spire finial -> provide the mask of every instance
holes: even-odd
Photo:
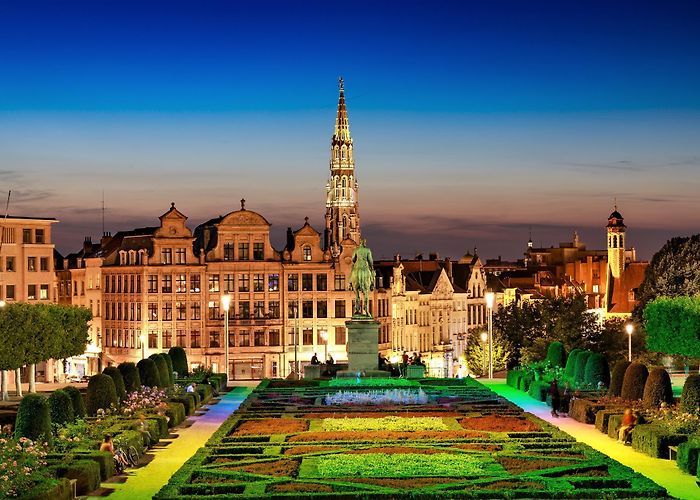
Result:
[[[307,215],[304,219],[305,220],[305,224],[308,224],[309,218]]]
[[[614,197],[614,210],[617,211],[618,209],[617,203],[617,199],[618,198]]]
[[[344,92],[344,80],[342,76],[340,76],[338,82],[339,80],[339,90],[340,92]]]
[[[241,204],[241,210],[245,210],[245,201],[247,201],[243,198],[240,200]]]
[[[175,202],[171,202],[171,209],[174,209],[175,207]]]

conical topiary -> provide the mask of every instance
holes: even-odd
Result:
[[[700,375],[696,374],[687,377],[683,389],[681,397],[681,409],[687,412],[696,414],[700,413]]]
[[[129,393],[137,391],[141,389],[142,384],[139,371],[135,364],[130,362],[123,362],[118,365],[118,370],[121,372],[126,392]]]
[[[102,374],[97,374],[90,378],[87,389],[86,404],[89,416],[95,416],[99,409],[108,410],[113,406],[117,407],[119,402],[114,382],[110,376]]]
[[[615,397],[620,397],[621,395],[622,389],[625,373],[631,362],[625,360],[617,363],[613,369],[612,373],[611,378],[610,386],[608,392],[608,396]]]
[[[565,368],[565,374],[569,377],[574,377],[575,373],[576,360],[578,355],[582,350],[578,348],[574,348],[569,354],[566,361]]]
[[[142,385],[153,388],[161,386],[158,369],[154,360],[149,358],[138,361],[137,365]]]
[[[643,363],[632,362],[626,370],[621,393],[621,397],[627,400],[634,401],[643,399],[644,389],[648,375],[647,367]]]
[[[160,387],[164,388],[169,386],[170,376],[169,378],[167,364],[164,358],[159,352],[148,357],[153,360],[155,363],[158,371]]]
[[[71,398],[74,415],[75,418],[80,419],[84,418],[87,414],[85,402],[82,394],[80,390],[73,386],[65,386],[62,390],[66,392]]]
[[[610,384],[610,373],[608,364],[606,359],[601,353],[592,353],[588,358],[585,368],[584,377],[585,383],[597,388],[600,382],[606,389]]]
[[[167,353],[161,353],[161,354],[163,358],[166,362],[168,369],[169,382],[169,386],[173,386],[175,381],[174,380],[174,376],[173,372],[174,372],[172,360],[171,356]]]
[[[658,408],[662,403],[673,404],[673,396],[671,379],[667,371],[662,368],[658,367],[651,370],[647,378],[644,389],[643,400],[645,406],[652,408]]]
[[[566,362],[566,352],[564,346],[561,342],[555,341],[549,344],[546,358],[549,362],[551,366],[556,367],[564,367]]]
[[[48,402],[50,410],[51,420],[52,424],[63,425],[75,421],[75,416],[73,408],[73,403],[70,394],[63,390],[55,390],[48,398]]]
[[[172,360],[173,366],[173,370],[177,373],[179,377],[185,377],[189,374],[188,369],[188,362],[186,353],[184,349],[180,346],[176,346],[169,349],[169,354]]]
[[[15,423],[15,438],[24,437],[36,442],[45,442],[51,445],[52,439],[50,410],[47,398],[38,394],[31,393],[24,396],[20,403]]]
[[[582,351],[577,354],[576,361],[574,376],[575,381],[579,383],[585,382],[585,370],[588,359],[593,353],[590,351]]]
[[[123,402],[126,398],[126,392],[124,380],[120,370],[117,367],[111,366],[107,367],[103,370],[103,374],[111,377],[114,383],[116,392],[120,402]]]

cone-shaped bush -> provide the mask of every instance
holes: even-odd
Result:
[[[21,400],[15,422],[15,438],[25,437],[36,442],[46,442],[50,445],[52,440],[50,410],[48,402],[46,398],[38,394],[28,394]]]
[[[142,385],[149,387],[160,387],[161,385],[157,366],[154,360],[149,358],[138,361],[137,365]]]
[[[605,357],[599,353],[593,353],[588,358],[585,368],[584,382],[597,388],[599,382],[602,382],[603,386],[607,388],[610,384],[610,375],[609,366]]]
[[[576,360],[578,355],[582,350],[575,347],[569,354],[566,361],[565,370],[565,374],[570,377],[574,377],[575,371]]]
[[[681,397],[681,410],[692,413],[700,413],[700,375],[696,374],[688,376],[684,385]]]
[[[71,396],[63,390],[56,390],[48,397],[48,401],[50,410],[51,420],[53,424],[63,425],[74,421],[75,418]]]
[[[126,392],[124,380],[120,370],[117,367],[111,366],[107,367],[103,370],[103,374],[111,377],[114,383],[118,399],[122,403],[126,398]]]
[[[648,375],[647,367],[641,363],[634,362],[629,365],[625,372],[621,394],[621,397],[627,400],[633,401],[642,399],[644,394],[644,389]]]
[[[167,353],[161,353],[161,355],[166,362],[168,368],[169,382],[169,386],[173,387],[174,383],[174,376],[173,372],[174,370],[171,356]]]
[[[670,377],[668,373],[665,369],[657,367],[651,370],[647,378],[644,389],[643,400],[645,406],[650,407],[657,408],[663,403],[672,404],[673,400],[672,385]]]
[[[98,409],[108,409],[113,405],[118,406],[119,402],[114,382],[110,376],[103,374],[97,374],[90,378],[87,389],[86,402],[87,410],[89,416],[96,416]]]
[[[80,390],[73,386],[68,386],[61,389],[65,392],[70,396],[72,404],[75,419],[80,419],[84,418],[87,414],[85,402]]]
[[[179,377],[184,377],[188,375],[188,362],[186,353],[184,349],[180,346],[176,346],[169,349],[169,354],[172,360],[173,368],[174,371],[177,372]]]
[[[149,358],[155,362],[158,372],[160,387],[168,387],[170,378],[168,374],[168,369],[166,361],[160,353],[157,353],[150,356]]]
[[[622,389],[625,373],[631,362],[624,360],[626,361],[621,361],[616,364],[612,371],[611,380],[608,392],[608,396],[615,397],[620,397],[621,395]]]
[[[129,393],[140,390],[142,384],[139,371],[135,364],[130,362],[124,362],[118,365],[118,370],[121,372],[126,392]]]
[[[566,362],[566,352],[564,347],[561,342],[556,341],[549,344],[546,358],[549,362],[551,366],[558,367],[564,367]]]
[[[590,351],[582,351],[577,354],[574,376],[574,379],[578,382],[585,382],[585,370],[588,359],[593,353]]]

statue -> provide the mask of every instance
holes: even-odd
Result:
[[[355,291],[356,300],[353,315],[364,317],[371,318],[369,311],[369,293],[374,287],[374,278],[373,259],[370,249],[366,247],[366,240],[362,239],[359,246],[354,250],[352,258],[353,265],[350,277],[350,289]],[[363,296],[362,301],[360,299],[360,292]]]

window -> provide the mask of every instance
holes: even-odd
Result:
[[[49,261],[48,257],[41,257],[40,260],[40,271],[49,271]]]
[[[161,340],[162,344],[162,348],[164,349],[172,347],[172,331],[168,329],[164,329],[162,332],[162,338]]]
[[[177,329],[176,332],[176,340],[177,346],[182,347],[187,347],[187,341],[186,343],[187,337],[186,330],[182,329]]]
[[[312,260],[312,256],[311,247],[307,245],[306,244],[303,248],[303,260],[306,261],[310,261]]]
[[[15,298],[15,285],[13,284],[9,284],[7,285],[6,286],[6,291],[5,298],[10,300],[14,300]]]
[[[219,276],[220,275],[217,274],[213,275],[209,275],[209,292],[220,292],[220,287]]]
[[[37,289],[36,285],[31,284],[33,285],[28,285],[28,289],[27,298],[29,300],[35,300],[37,297]]]
[[[193,293],[199,293],[201,290],[201,278],[200,274],[194,274],[190,275],[190,292]]]
[[[24,244],[28,244],[32,243],[31,233],[31,229],[23,229],[23,242]]]
[[[224,243],[224,261],[233,261],[234,259],[234,247],[233,243]]]
[[[172,276],[170,275],[166,275],[162,277],[162,293],[172,293]]]
[[[313,301],[303,301],[302,304],[302,317],[305,318],[313,318]]]
[[[164,304],[163,305],[163,321],[172,321],[172,303],[166,303]]]
[[[191,319],[194,320],[200,320],[201,318],[201,304],[199,303],[192,303],[191,306]]]
[[[44,230],[42,229],[36,229],[35,232],[35,243],[39,244],[43,244],[44,242]]]
[[[176,292],[179,293],[186,293],[187,291],[187,284],[186,275],[184,274],[179,274],[177,275],[176,276]]]
[[[335,328],[335,344],[337,345],[341,345],[346,344],[346,328],[337,326]]]
[[[239,274],[239,292],[249,292],[249,275],[245,274],[241,274],[240,276]]]
[[[136,305],[136,321],[141,321],[141,305],[142,304],[138,303]],[[97,305],[97,309],[98,315],[99,317],[100,307],[100,301],[98,299]]]
[[[156,275],[149,275],[148,278],[148,293],[157,293],[158,289],[158,276]]]
[[[170,248],[166,248],[161,250],[161,260],[164,265],[172,264],[172,249]]]
[[[290,274],[288,277],[288,291],[298,291],[299,289],[299,278],[298,274]]]
[[[317,300],[317,313],[316,317],[319,318],[326,318],[327,316],[327,301],[323,300],[319,300],[318,302]]]
[[[279,330],[275,329],[271,329],[269,332],[269,345],[272,346],[279,346],[280,344],[280,334]]]
[[[265,275],[263,274],[256,274],[258,273],[254,274],[254,292],[263,292],[264,290],[264,285]]]
[[[345,318],[346,316],[346,301],[344,300],[335,300],[335,313],[334,317],[337,318]]]
[[[213,347],[217,348],[220,347],[220,335],[218,331],[214,331],[209,333],[209,347]]]
[[[5,270],[8,272],[14,272],[15,270],[15,257],[11,256],[7,256],[9,257],[6,257],[6,265]]]
[[[234,332],[230,331],[229,330],[229,335],[228,342],[229,347],[235,347],[235,336]]]
[[[49,285],[47,284],[41,284],[40,287],[40,291],[39,298],[43,300],[47,300],[49,297]]]
[[[208,306],[208,312],[209,310],[208,316],[210,320],[220,319],[221,318],[220,309],[220,304],[218,300],[216,301],[209,301]]]
[[[156,303],[149,303],[148,306],[148,320],[151,321],[157,321],[158,319],[158,304]]]
[[[264,244],[262,243],[254,243],[253,246],[253,259],[258,261],[263,260],[264,260]]]
[[[199,330],[191,330],[190,337],[191,344],[191,348],[200,348],[201,346],[201,334]]]
[[[177,250],[176,248],[176,253],[175,257],[176,257],[175,263],[178,264],[186,264],[186,249],[182,248],[178,248]]]
[[[246,319],[250,318],[250,302],[244,301],[246,302],[240,302],[239,305],[239,316],[244,319]]]
[[[225,274],[224,277],[224,292],[229,293],[231,293],[235,291],[235,275],[233,274]]]
[[[239,243],[238,249],[239,253],[238,257],[240,261],[241,260],[249,260],[249,243]]]
[[[313,345],[313,330],[311,329],[304,329],[303,332],[302,337],[302,341],[303,345]]]
[[[256,330],[254,333],[254,345],[257,346],[265,346],[265,332],[260,330]]]
[[[177,320],[185,320],[187,319],[186,310],[186,303],[184,302],[177,302],[176,305],[176,316]]]
[[[295,300],[290,300],[287,307],[288,311],[288,315],[287,317],[291,319],[298,317],[298,313],[297,308],[298,308],[297,303]]]
[[[141,275],[137,275],[136,278],[136,293],[141,293]],[[99,286],[98,287],[99,289]]]
[[[269,304],[269,310],[270,318],[275,319],[281,318],[280,317],[280,302],[278,301],[270,301]]]
[[[151,349],[157,349],[158,347],[158,332],[154,330],[150,330],[148,334],[148,348]]]
[[[268,277],[268,291],[272,292],[277,291],[279,291],[279,274],[275,273],[276,274],[269,274]]]
[[[254,304],[254,318],[259,319],[263,318],[265,313],[265,302],[263,301],[255,301]]]
[[[313,274],[308,274],[304,273],[306,274],[302,274],[302,291],[312,291],[313,287]]]
[[[129,293],[134,293],[135,285],[135,278],[132,274],[129,279],[130,284],[129,287]],[[84,281],[82,281],[81,284],[81,295],[84,295]],[[126,276],[125,279],[127,279]]]
[[[249,332],[246,330],[241,330],[239,333],[239,346],[242,347],[246,347],[250,346]]]
[[[326,291],[327,289],[327,276],[324,272],[324,274],[317,274],[316,277],[316,290],[319,291]]]
[[[592,289],[593,293],[599,293],[599,286],[600,285],[596,284],[594,285],[593,285]]]
[[[334,282],[335,290],[338,291],[344,291],[345,289],[345,275],[343,274],[336,274],[334,278]]]
[[[36,257],[28,257],[27,260],[27,270],[30,272],[34,272],[37,270],[36,265]]]

